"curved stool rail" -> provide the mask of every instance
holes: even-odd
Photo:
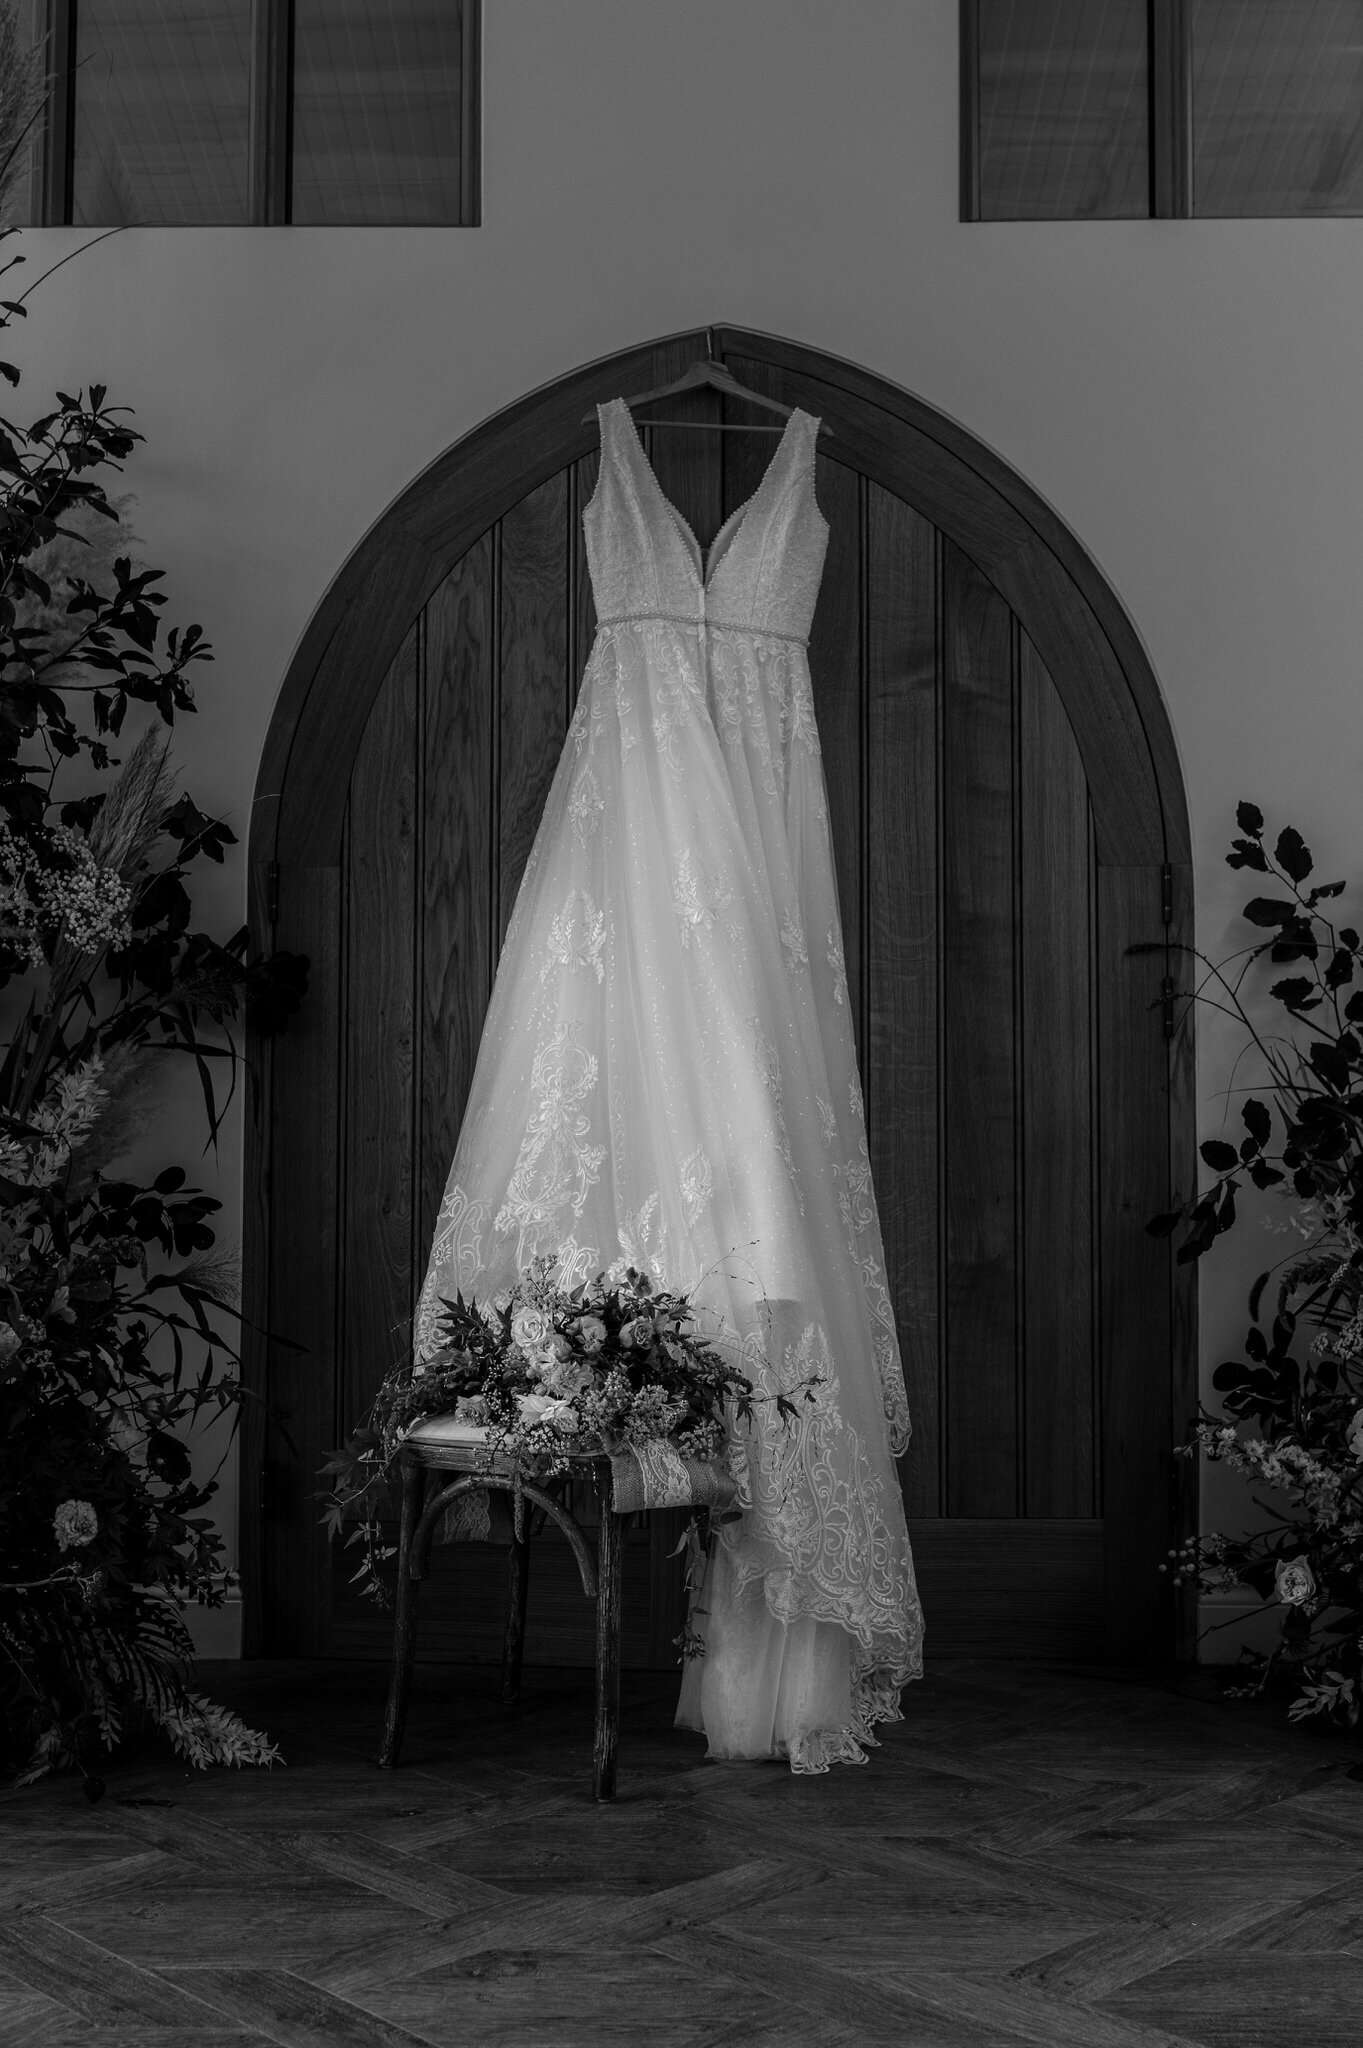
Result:
[[[509,1563],[509,1609],[504,1643],[501,1697],[506,1704],[515,1700],[520,1689],[528,1585],[529,1539],[524,1508],[527,1503],[561,1530],[573,1550],[585,1595],[596,1600],[596,1717],[593,1788],[597,1801],[615,1799],[619,1721],[622,1531],[626,1519],[613,1506],[610,1458],[601,1455],[581,1460],[591,1465],[599,1513],[599,1534],[595,1558],[578,1522],[554,1495],[512,1470],[466,1470],[443,1486],[438,1479],[457,1462],[446,1448],[414,1442],[400,1452],[402,1491],[393,1663],[379,1765],[396,1767],[401,1749],[417,1641],[417,1595],[427,1571],[431,1542],[440,1519],[453,1502],[475,1491],[511,1493],[515,1501]]]

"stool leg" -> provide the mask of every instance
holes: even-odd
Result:
[[[418,1581],[411,1576],[410,1563],[412,1541],[425,1498],[425,1472],[410,1456],[402,1463],[402,1496],[398,1558],[393,1663],[382,1745],[378,1761],[381,1767],[396,1766],[403,1736],[416,1645]]]
[[[596,1647],[596,1720],[594,1758],[594,1797],[602,1803],[615,1800],[619,1718],[622,1545],[621,1540],[622,1520],[612,1506],[610,1466],[607,1462],[597,1470],[597,1486],[600,1514]]]
[[[513,1703],[520,1695],[527,1604],[530,1551],[527,1509],[525,1518],[526,1532],[519,1540],[513,1532],[509,1555],[509,1603],[503,1653],[501,1697],[503,1704]]]

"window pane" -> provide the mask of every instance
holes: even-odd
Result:
[[[73,220],[78,224],[243,224],[248,217],[249,72],[251,0],[81,0],[77,12]]]
[[[7,12],[0,15],[0,225],[37,224],[37,188],[40,182],[39,165],[44,122],[44,56],[42,48],[46,26],[43,0],[12,0]]]
[[[462,7],[453,0],[295,0],[292,220],[297,223],[372,224],[458,224],[460,217],[460,136]]]
[[[979,193],[982,219],[1143,217],[1149,214],[1147,0],[979,0]]]
[[[1194,213],[1206,216],[1338,215],[1363,213],[1363,6],[1352,0],[1199,0],[1193,9]]]

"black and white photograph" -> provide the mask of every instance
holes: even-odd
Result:
[[[0,0],[0,2048],[1359,2048],[1363,2012],[1363,0]]]

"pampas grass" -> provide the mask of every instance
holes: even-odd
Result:
[[[152,852],[163,832],[162,821],[174,801],[175,789],[168,763],[169,736],[150,724],[135,744],[110,788],[89,832],[90,851],[102,866],[114,869],[133,892],[150,867]]]

